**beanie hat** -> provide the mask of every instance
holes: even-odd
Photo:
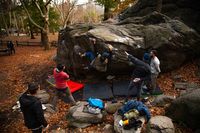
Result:
[[[147,61],[151,58],[150,57],[149,53],[144,53],[143,59]]]
[[[28,86],[28,90],[31,91],[37,90],[39,87],[38,88],[38,83],[32,82],[33,83],[29,83]]]

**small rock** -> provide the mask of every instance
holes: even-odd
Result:
[[[185,90],[180,90],[180,96],[186,94],[188,92]]]
[[[112,125],[108,124],[106,124],[103,129],[103,133],[113,133],[114,131],[114,129]]]
[[[45,112],[44,115],[44,116],[47,120],[52,114],[48,112]]]
[[[52,113],[52,114],[57,112],[55,111],[53,105],[51,104],[44,104],[45,108],[46,107],[45,111],[48,112]]]
[[[147,125],[146,130],[147,133],[175,133],[175,129],[171,119],[165,116],[155,116],[151,118]]]
[[[174,76],[173,77],[174,81],[177,81],[175,82],[179,81],[180,82],[183,77],[180,75],[176,75]]]
[[[105,108],[106,112],[113,114],[122,106],[122,103],[116,102],[118,103],[113,103],[107,102],[109,103],[105,103]]]
[[[69,121],[69,125],[72,126],[78,127],[79,128],[83,128],[91,125],[92,124],[96,124],[101,123],[103,118],[103,114],[99,113],[101,114],[94,114],[83,112],[83,109],[86,104],[87,106],[87,102],[80,102],[80,103],[76,105],[71,107],[69,110],[69,112],[67,116],[67,120]]]
[[[166,105],[167,104],[171,103],[175,98],[172,96],[162,95],[160,95],[156,97],[152,103],[153,106],[158,106],[162,107]]]
[[[40,101],[44,104],[49,102],[50,96],[45,90],[38,90],[37,95],[36,93],[36,97],[40,99]]]
[[[65,133],[67,132],[63,129],[59,128],[55,130],[53,130],[49,133]]]
[[[136,131],[135,128],[132,128],[129,130],[122,129],[124,128],[119,125],[119,121],[122,120],[122,116],[121,116],[116,113],[114,115],[114,131],[117,133],[141,133],[142,131],[142,127],[140,129],[139,127]],[[145,118],[144,117],[140,117],[139,120],[141,120],[143,124],[142,125],[143,127],[144,121],[145,123]]]

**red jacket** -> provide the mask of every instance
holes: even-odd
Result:
[[[55,68],[53,72],[53,75],[55,79],[56,87],[58,89],[66,89],[64,88],[68,87],[67,82],[68,77],[69,79],[69,75],[66,73],[62,71],[58,72],[56,68]]]

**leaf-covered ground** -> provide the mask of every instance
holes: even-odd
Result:
[[[22,115],[16,112],[12,112],[12,107],[16,102],[19,95],[25,91],[27,83],[33,81],[38,81],[42,85],[42,89],[53,89],[47,86],[45,80],[52,71],[55,64],[52,60],[52,56],[56,53],[56,48],[52,48],[52,49],[48,51],[44,51],[42,47],[17,47],[15,55],[8,56],[4,55],[0,55],[0,132],[4,133],[17,133],[30,132],[24,125]],[[93,126],[83,129],[74,129],[67,127],[68,123],[65,119],[65,116],[70,106],[62,101],[59,101],[58,106],[59,111],[51,116],[47,119],[50,125],[49,132],[54,129],[65,129],[66,131],[87,133],[90,132],[100,133],[105,124],[109,123],[112,124],[113,122],[113,116],[109,115],[104,119],[104,123],[96,125],[91,125]],[[173,96],[177,96],[178,92],[173,89],[173,81],[172,79],[173,75],[181,75],[184,80],[191,82],[195,82],[199,84],[199,79],[195,75],[197,68],[196,64],[192,62],[185,65],[179,69],[172,72],[163,74],[159,78],[159,83],[165,94],[168,94]],[[149,109],[153,115],[164,115],[164,108],[153,107]],[[185,128],[181,125],[176,125],[176,132],[181,133],[188,133],[193,132],[189,129]]]

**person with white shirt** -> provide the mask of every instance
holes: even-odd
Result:
[[[150,63],[151,73],[151,89],[152,93],[154,93],[157,86],[157,78],[160,72],[161,72],[160,67],[160,62],[158,58],[157,57],[157,51],[156,50],[152,50],[150,53],[151,59]]]

